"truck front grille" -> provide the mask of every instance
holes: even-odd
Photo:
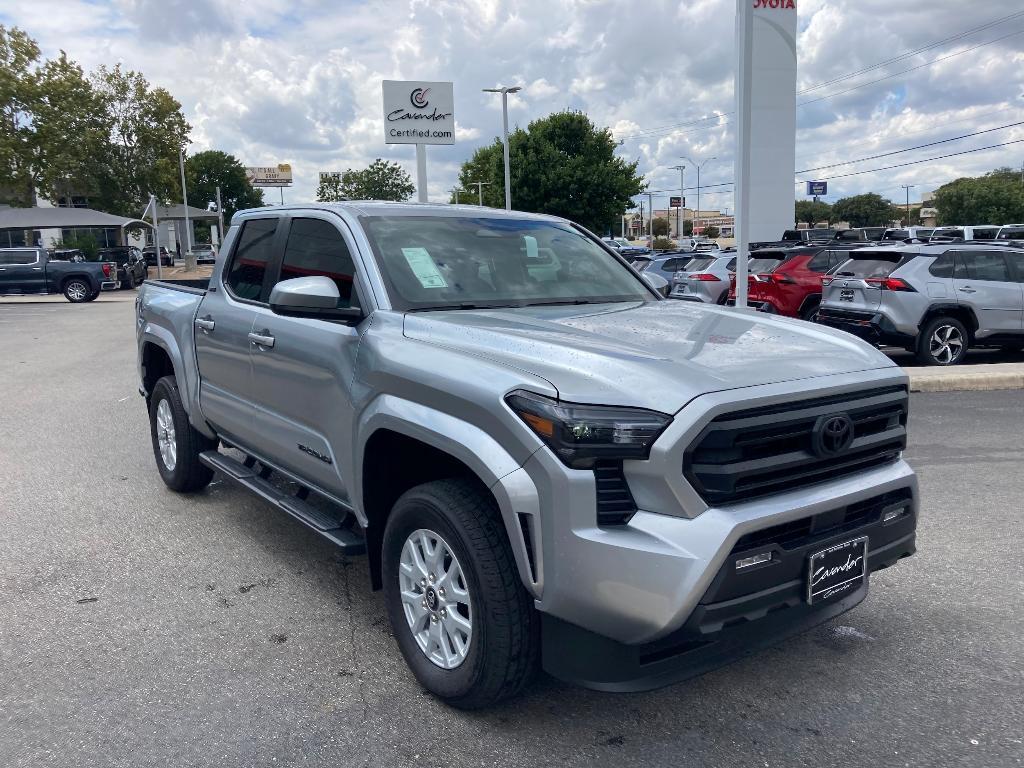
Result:
[[[905,386],[893,386],[721,414],[709,423],[686,451],[683,467],[685,477],[709,505],[720,505],[794,489],[894,462],[905,447],[908,395]],[[814,451],[814,428],[820,417],[846,413],[853,422],[853,442],[837,455],[822,456]]]

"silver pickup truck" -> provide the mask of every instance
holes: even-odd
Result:
[[[355,555],[365,552],[373,586],[382,590],[397,645],[420,684],[455,707],[482,707],[519,692],[538,666],[562,679],[602,690],[634,692],[685,679],[842,613],[865,599],[871,573],[914,553],[918,509],[916,477],[903,458],[908,408],[907,377],[874,347],[839,331],[746,311],[667,300],[591,233],[560,218],[472,207],[355,202],[248,210],[235,215],[208,288],[146,282],[136,302],[140,391],[147,401],[156,466],[170,489],[199,492],[218,471]]]

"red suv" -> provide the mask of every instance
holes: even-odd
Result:
[[[765,312],[810,320],[815,316],[821,300],[823,275],[831,268],[847,260],[850,247],[800,246],[795,248],[777,249],[765,249],[751,252],[748,264],[748,302],[750,306]],[[730,303],[735,303],[735,275],[732,275],[729,296]]]

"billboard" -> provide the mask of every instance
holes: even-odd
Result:
[[[384,80],[382,84],[383,98],[384,138],[386,144],[424,144],[447,145],[454,144],[455,123],[454,118],[453,82],[403,81]]]
[[[678,196],[671,196],[670,199],[670,208],[681,208],[685,206],[685,198]]]
[[[828,194],[827,189],[827,181],[807,181],[807,190],[806,194],[809,196],[824,196]]]
[[[277,166],[265,167],[245,167],[246,178],[253,187],[287,187],[292,185],[292,170],[290,164],[278,164]]]

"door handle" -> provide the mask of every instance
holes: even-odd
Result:
[[[215,321],[210,317],[208,316],[204,318],[197,318],[195,321],[195,325],[204,331],[204,334],[214,330],[215,326]]]
[[[963,287],[959,288],[960,291],[966,293],[972,293],[976,292],[976,290],[968,286]]]
[[[250,341],[261,347],[268,348],[273,348],[275,341],[275,337],[269,334],[269,331],[264,331],[261,333],[251,332],[247,335]]]
[[[33,271],[42,271],[42,267],[32,267]]]

